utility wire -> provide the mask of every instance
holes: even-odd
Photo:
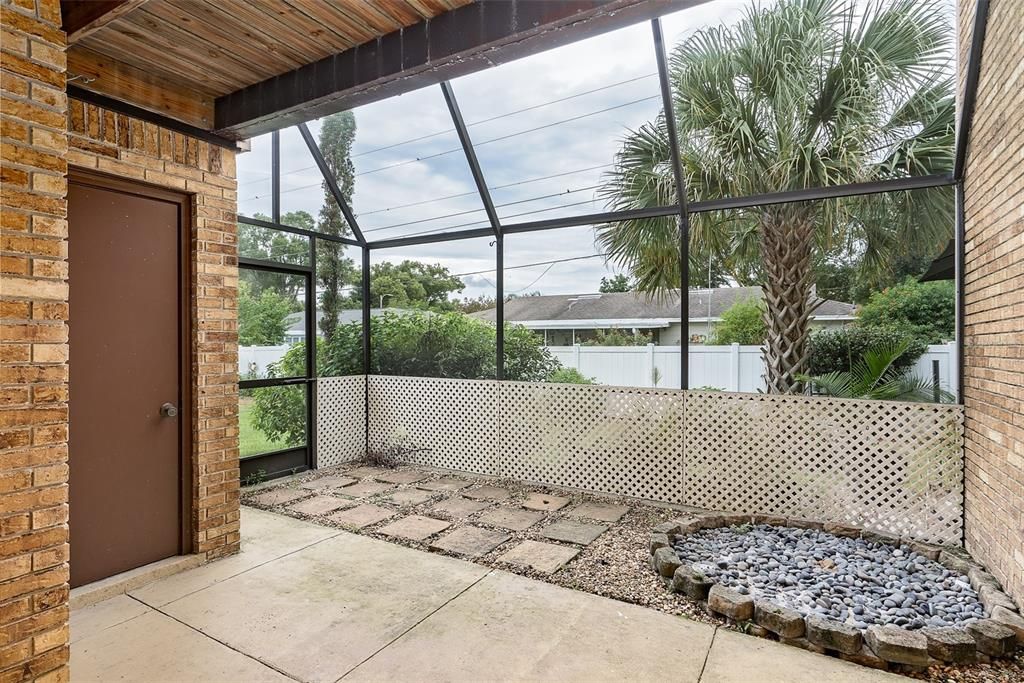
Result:
[[[560,98],[540,103],[468,123],[467,127],[480,125],[566,101],[606,90],[656,76],[657,72],[645,74]],[[355,154],[349,158],[355,158],[413,143],[455,131],[454,127],[444,130],[408,139]],[[316,168],[316,164],[291,171],[295,173]],[[239,184],[239,187],[263,181],[262,179]]]
[[[502,221],[507,219],[551,211],[594,203],[597,199],[590,199],[584,201],[564,204],[546,208],[512,214],[502,217]],[[487,220],[480,220],[448,226],[445,226],[445,230],[437,234],[443,234],[457,228],[470,227],[486,225],[491,225]],[[416,236],[427,234],[435,234],[436,229],[416,232],[395,236],[388,239],[393,239]]]
[[[506,266],[504,270],[511,270],[527,268],[575,261],[607,256],[607,253],[598,253],[584,256],[572,257],[512,266]],[[481,275],[496,272],[496,269],[485,270],[463,273],[453,274],[452,277],[464,277],[474,275]]]
[[[660,99],[660,95],[638,99],[546,124],[474,143],[472,147],[477,148],[485,145],[575,121],[592,116],[656,99]],[[432,159],[454,153],[463,151],[462,147],[455,148],[379,167],[356,173],[354,177],[359,177]]]

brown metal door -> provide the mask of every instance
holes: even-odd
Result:
[[[70,415],[69,437],[70,485],[71,586],[81,585],[182,552],[182,426],[187,424],[188,407],[182,405],[181,255],[182,203],[135,193],[123,183],[92,183],[72,182],[69,189]],[[180,414],[170,416],[160,409],[170,403]]]

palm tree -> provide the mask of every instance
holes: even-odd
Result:
[[[941,0],[894,0],[863,5],[852,0],[781,0],[771,8],[750,7],[738,24],[701,29],[677,44],[668,61],[683,172],[689,200],[740,196],[945,172],[953,167],[954,108],[949,25]],[[709,258],[724,266],[736,282],[760,281],[765,303],[767,384],[772,393],[800,391],[799,375],[807,369],[809,318],[820,301],[813,296],[814,262],[841,249],[857,249],[866,269],[882,272],[886,256],[909,245],[941,247],[952,233],[951,196],[941,188],[820,202],[803,202],[692,216],[690,236],[691,268],[706,271]],[[673,204],[677,200],[664,114],[627,135],[601,190],[610,210],[622,210]],[[675,218],[632,220],[598,227],[598,241],[613,262],[630,271],[640,290],[665,294],[680,286],[679,229]]]

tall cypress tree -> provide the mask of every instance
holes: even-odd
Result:
[[[342,286],[355,283],[357,273],[352,259],[344,256],[344,245],[323,239],[317,246],[317,281],[321,290],[320,305],[323,315],[319,325],[323,335],[328,342],[332,339],[337,328],[338,315],[343,305]],[[319,146],[329,169],[334,175],[345,201],[350,205],[354,190],[354,166],[350,158],[356,131],[355,117],[351,111],[330,115],[324,120],[320,131]],[[322,185],[325,197],[324,204],[320,211],[318,229],[325,234],[348,237],[352,232],[325,180]]]

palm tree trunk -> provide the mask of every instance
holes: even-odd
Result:
[[[802,384],[796,376],[807,371],[810,318],[818,303],[811,300],[813,280],[814,208],[806,205],[791,205],[784,207],[774,207],[764,210],[761,217],[760,238],[765,278],[762,289],[765,304],[764,317],[767,330],[765,348],[766,381],[769,393],[788,394],[802,392]]]

